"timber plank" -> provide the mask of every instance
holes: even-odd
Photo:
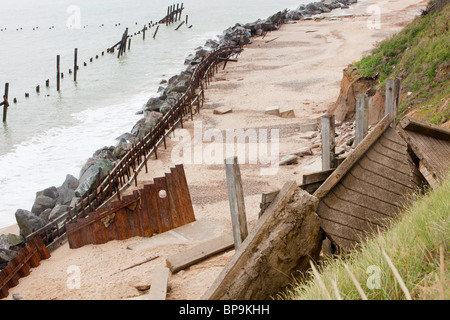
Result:
[[[358,242],[353,240],[347,239],[338,235],[332,233],[328,233],[327,235],[329,239],[330,239],[332,243],[346,250],[350,250],[354,248],[358,243]]]
[[[413,183],[412,177],[404,172],[397,171],[391,168],[380,163],[374,161],[369,158],[365,155],[358,163],[363,169],[369,171],[374,172],[388,179],[395,181],[400,184],[413,190],[418,185],[415,183]]]
[[[160,266],[156,266],[153,271],[150,291],[148,295],[146,300],[165,300],[166,298],[168,281],[169,279],[169,269],[165,267]]]
[[[408,187],[406,187],[390,179],[388,179],[376,173],[366,170],[357,163],[354,167],[351,172],[356,178],[374,185],[381,186],[386,190],[395,194],[401,197],[413,192],[414,190]]]
[[[362,220],[367,221],[379,225],[383,225],[383,221],[387,219],[391,218],[391,216],[378,212],[366,207],[361,206],[361,205],[339,199],[334,193],[335,192],[330,192],[329,194],[322,202],[329,208],[347,213],[348,215],[357,217]],[[323,215],[322,211],[317,213],[320,215]]]
[[[416,132],[429,136],[448,141],[450,138],[450,130],[440,126],[424,121],[416,119],[411,117],[405,116],[400,122],[400,126],[404,129],[409,131]]]
[[[369,196],[359,193],[358,190],[353,190],[346,187],[342,185],[338,185],[333,191],[335,195],[339,198],[352,203],[362,205],[360,206],[365,207],[377,212],[387,215],[391,215],[398,210],[398,207],[391,204]]]
[[[348,212],[334,209],[327,205],[325,201],[321,201],[318,210],[322,211],[321,218],[331,221],[333,221],[340,224],[356,230],[360,232],[365,232],[371,229],[376,231],[377,226],[382,226],[369,220],[359,218],[358,216],[349,214]]]
[[[389,128],[384,134],[384,137],[387,139],[392,141],[405,147],[407,147],[407,143],[403,140],[393,128]]]
[[[350,173],[344,178],[342,182],[346,187],[350,189],[357,190],[361,193],[378,200],[391,204],[395,206],[402,200],[401,196],[396,195],[382,187],[359,179],[352,172],[348,172]]]
[[[172,273],[175,273],[192,265],[202,261],[210,257],[227,250],[234,248],[234,238],[232,233],[228,233],[200,244],[188,250],[183,251],[177,254],[171,256],[167,258],[166,262]]]
[[[363,232],[339,223],[335,221],[332,221],[321,217],[320,222],[321,228],[327,233],[334,234],[342,236],[345,236],[345,238],[351,241],[359,242],[364,239],[364,237],[365,233]]]
[[[381,153],[375,149],[371,148],[366,154],[367,157],[372,160],[389,167],[394,170],[408,174],[410,174],[411,170],[409,165],[405,163],[387,156],[382,153]]]

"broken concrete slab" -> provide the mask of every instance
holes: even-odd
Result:
[[[219,107],[215,109],[214,109],[213,113],[219,115],[230,113],[232,112],[232,108],[223,106],[224,107]]]
[[[283,118],[294,118],[296,117],[293,108],[288,108],[290,109],[286,109],[282,111],[280,111],[280,116]]]
[[[270,107],[266,108],[265,113],[266,114],[271,115],[280,116],[280,108],[277,106],[272,106],[274,107]]]
[[[312,139],[316,137],[317,137],[318,133],[318,131],[310,131],[302,133],[299,136],[299,138],[306,139]]]
[[[295,182],[291,181],[284,185],[275,199],[270,205],[233,256],[229,261],[215,281],[200,299],[203,300],[264,300],[269,299],[292,282],[292,277],[297,276],[309,269],[309,259],[315,260],[319,258],[322,242],[322,237],[319,218],[315,212],[319,200],[299,188]]]
[[[310,147],[304,147],[297,149],[291,152],[290,153],[290,154],[295,155],[299,157],[302,157],[308,155],[313,155],[312,148]]]
[[[296,162],[298,158],[298,156],[294,155],[290,155],[283,157],[277,164],[276,166],[282,166],[291,164]]]
[[[313,131],[317,131],[318,129],[318,123],[316,120],[315,122],[307,123],[303,123],[299,125],[299,131],[303,133]]]
[[[212,256],[230,249],[234,248],[234,239],[232,233],[228,233],[216,238],[212,239],[206,242],[200,244],[192,248],[171,256],[166,259],[166,264],[170,269],[173,274],[179,271],[204,260]]]

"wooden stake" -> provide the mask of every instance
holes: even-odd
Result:
[[[399,104],[399,100],[401,81],[400,79],[388,79],[386,82],[386,91],[385,110],[385,114],[390,114],[394,120],[391,124],[391,127],[395,128],[397,121],[398,108]]]
[[[60,72],[60,55],[57,55],[56,61],[57,67],[57,91],[60,91],[60,75],[61,77]]]
[[[74,81],[77,81],[77,73],[78,67],[77,62],[78,54],[78,50],[76,47],[74,50]]]
[[[240,246],[247,236],[248,232],[245,208],[244,198],[240,170],[237,161],[237,157],[234,157],[225,159],[226,175],[228,190],[229,201],[234,239],[236,249]]]
[[[159,25],[158,25],[155,32],[153,36],[153,38],[154,40],[159,29]]]
[[[328,170],[336,167],[335,150],[335,115],[328,114],[321,117],[322,133],[322,170]]]
[[[3,98],[3,103],[2,101],[3,107],[3,122],[6,122],[7,116],[7,108],[9,107],[8,98],[9,87],[9,83],[5,83],[5,90]]]
[[[359,96],[356,102],[356,122],[355,120],[356,130],[354,146],[356,148],[360,144],[367,134],[368,130],[369,114],[369,100],[368,95],[364,94]]]

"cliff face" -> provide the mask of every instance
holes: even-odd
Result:
[[[399,117],[407,115],[439,125],[450,127],[450,94],[450,45],[448,40],[450,36],[450,0],[432,0],[422,14],[409,24],[398,34],[380,43],[370,54],[359,61],[354,63],[344,70],[340,94],[335,104],[327,112],[335,114],[338,121],[354,121],[355,107],[355,102],[359,94],[365,93],[370,97],[369,122],[374,125],[384,113],[385,87],[387,78],[398,78],[402,80],[401,86],[399,108]]]
[[[356,100],[360,94],[366,94],[370,97],[369,116],[369,124],[375,124],[383,117],[384,113],[385,95],[379,91],[375,89],[378,82],[377,77],[362,77],[351,67],[343,70],[343,77],[341,83],[341,87],[339,95],[334,105],[328,109],[328,113],[336,114],[336,120],[342,122],[355,121]]]

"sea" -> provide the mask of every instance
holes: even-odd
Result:
[[[168,26],[161,24],[155,37],[156,26],[147,30],[145,41],[142,34],[136,34],[146,25],[159,21],[166,15],[168,6],[181,3],[163,0],[16,0],[12,1],[0,0],[0,98],[4,93],[5,84],[9,82],[9,104],[7,119],[0,127],[0,229],[15,224],[15,213],[17,209],[31,210],[37,192],[51,186],[60,186],[68,173],[78,178],[81,167],[98,148],[117,144],[116,138],[130,129],[143,116],[136,114],[150,98],[159,95],[157,91],[161,81],[179,73],[186,68],[184,62],[186,57],[209,39],[216,39],[227,28],[236,24],[252,22],[260,18],[264,19],[283,9],[292,9],[311,1],[305,0],[187,0],[183,2],[184,9],[180,20]],[[121,57],[105,51],[120,40],[126,27],[132,36],[130,49]],[[56,55],[60,55],[60,71],[63,75],[58,93],[56,86]],[[69,74],[69,69],[74,70],[74,48],[78,48],[78,66],[77,81],[73,82],[73,74]],[[187,19],[187,23],[175,30],[182,21]],[[40,93],[36,92],[36,86],[40,86]],[[0,116],[4,110],[0,106]]]

